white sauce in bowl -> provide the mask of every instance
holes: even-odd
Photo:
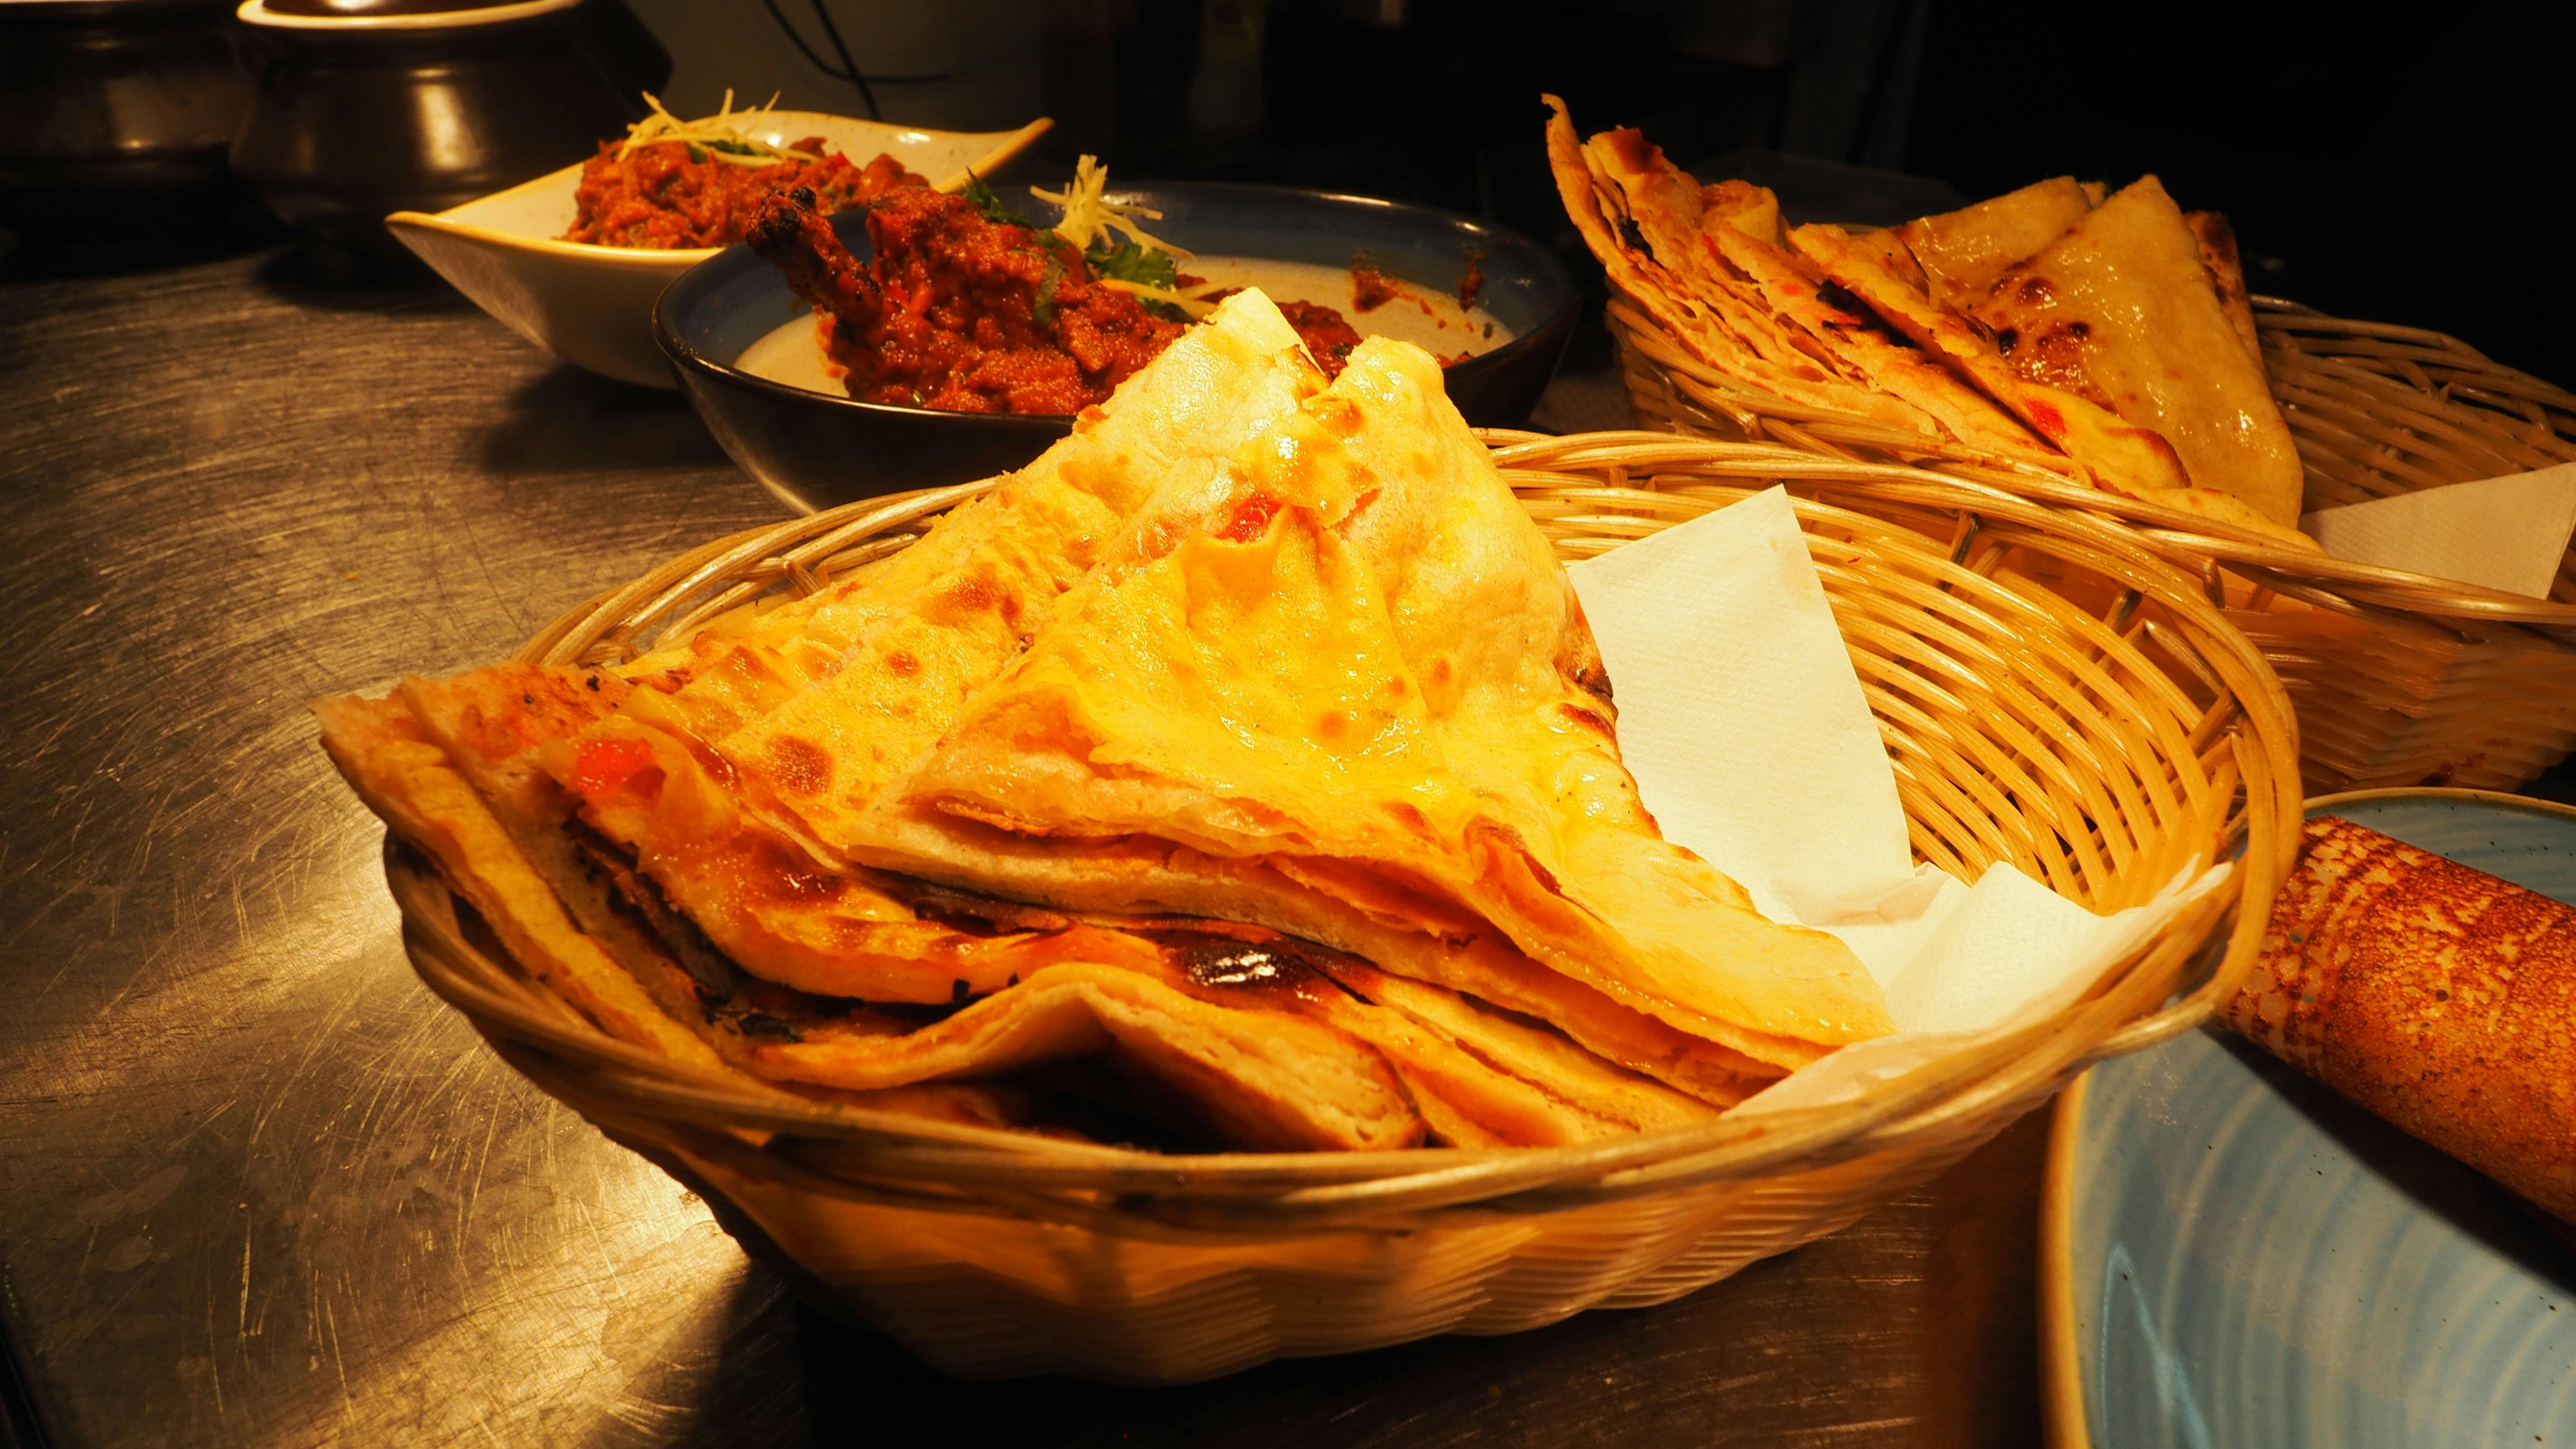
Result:
[[[1354,306],[1352,279],[1348,269],[1267,259],[1201,255],[1180,264],[1184,274],[1204,278],[1207,287],[1258,287],[1275,300],[1312,302],[1335,308],[1363,337],[1382,336],[1413,343],[1443,360],[1489,352],[1511,341],[1514,335],[1481,307],[1461,309],[1455,296],[1403,283],[1401,295],[1365,313]],[[734,364],[739,370],[777,383],[846,397],[841,371],[829,362],[822,348],[819,317],[808,312],[771,331],[746,349]]]

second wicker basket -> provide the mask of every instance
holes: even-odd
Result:
[[[2509,789],[2549,768],[2576,747],[2576,550],[2545,601],[2296,551],[2050,475],[1992,468],[1865,419],[1827,414],[1754,389],[1697,361],[1635,304],[1614,297],[1609,314],[1631,403],[1642,427],[1694,436],[1771,443],[1829,459],[1913,463],[2025,496],[2085,508],[2132,525],[2152,548],[2200,574],[2230,620],[2257,643],[2289,688],[2302,720],[2304,784],[2309,793],[2417,784]],[[2305,466],[2308,510],[2576,461],[2576,396],[2493,362],[2455,338],[2417,329],[2340,319],[2273,299],[2255,298],[2266,369]]]

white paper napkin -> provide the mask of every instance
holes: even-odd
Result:
[[[2177,911],[2226,879],[2224,865],[2183,873],[2147,905],[2100,917],[2008,865],[1990,869],[1971,885],[1913,861],[1892,769],[1784,490],[1775,489],[1569,568],[1614,688],[1621,750],[1665,836],[1699,853],[1744,885],[1767,916],[1827,930],[1845,941],[1885,991],[1897,1035],[1839,1050],[1758,1096],[1738,1111],[1811,1105],[1856,1094],[1868,1085],[2064,1006]]]
[[[1766,916],[1810,923],[1874,911],[1914,870],[1893,773],[1784,490],[1774,489],[1724,511],[1651,535],[1569,569],[1613,686],[1620,750],[1667,839],[1688,846],[1745,887]]]
[[[2430,489],[2308,513],[2300,524],[2332,557],[2479,585],[2532,598],[2545,598],[2576,528],[2576,462],[2533,471]]]

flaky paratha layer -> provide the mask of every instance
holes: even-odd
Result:
[[[1439,390],[1436,364],[1401,344],[1370,342],[1327,393],[1243,453],[1231,488],[1150,509],[1012,670],[977,698],[871,825],[832,845],[906,869],[939,870],[941,815],[1051,845],[1015,855],[1007,889],[1059,901],[1098,884],[1093,841],[1162,840],[1211,859],[1260,861],[1286,876],[1343,861],[1394,889],[1485,921],[1545,965],[1684,1031],[1829,1045],[1887,1029],[1874,984],[1833,938],[1762,920],[1732,881],[1659,839],[1618,759],[1597,662],[1561,568]],[[1107,855],[1191,894],[1178,908],[1227,917],[1261,906],[1233,879],[1114,843]]]

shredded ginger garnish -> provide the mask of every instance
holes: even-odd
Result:
[[[778,97],[774,94],[766,104],[737,113],[731,110],[734,92],[727,88],[719,114],[687,122],[673,116],[651,92],[642,93],[653,113],[632,125],[616,156],[622,161],[636,146],[667,142],[686,142],[696,151],[730,164],[760,167],[787,160],[821,161],[821,156],[780,146],[751,133],[750,127],[770,117]]]
[[[1160,221],[1161,212],[1134,204],[1109,202],[1103,198],[1109,174],[1093,155],[1079,157],[1074,182],[1062,192],[1050,192],[1034,186],[1029,188],[1032,195],[1063,207],[1063,215],[1053,232],[1086,252],[1097,242],[1107,244],[1112,227],[1139,246],[1185,258],[1193,255],[1186,250],[1154,238],[1128,219],[1139,216]]]

